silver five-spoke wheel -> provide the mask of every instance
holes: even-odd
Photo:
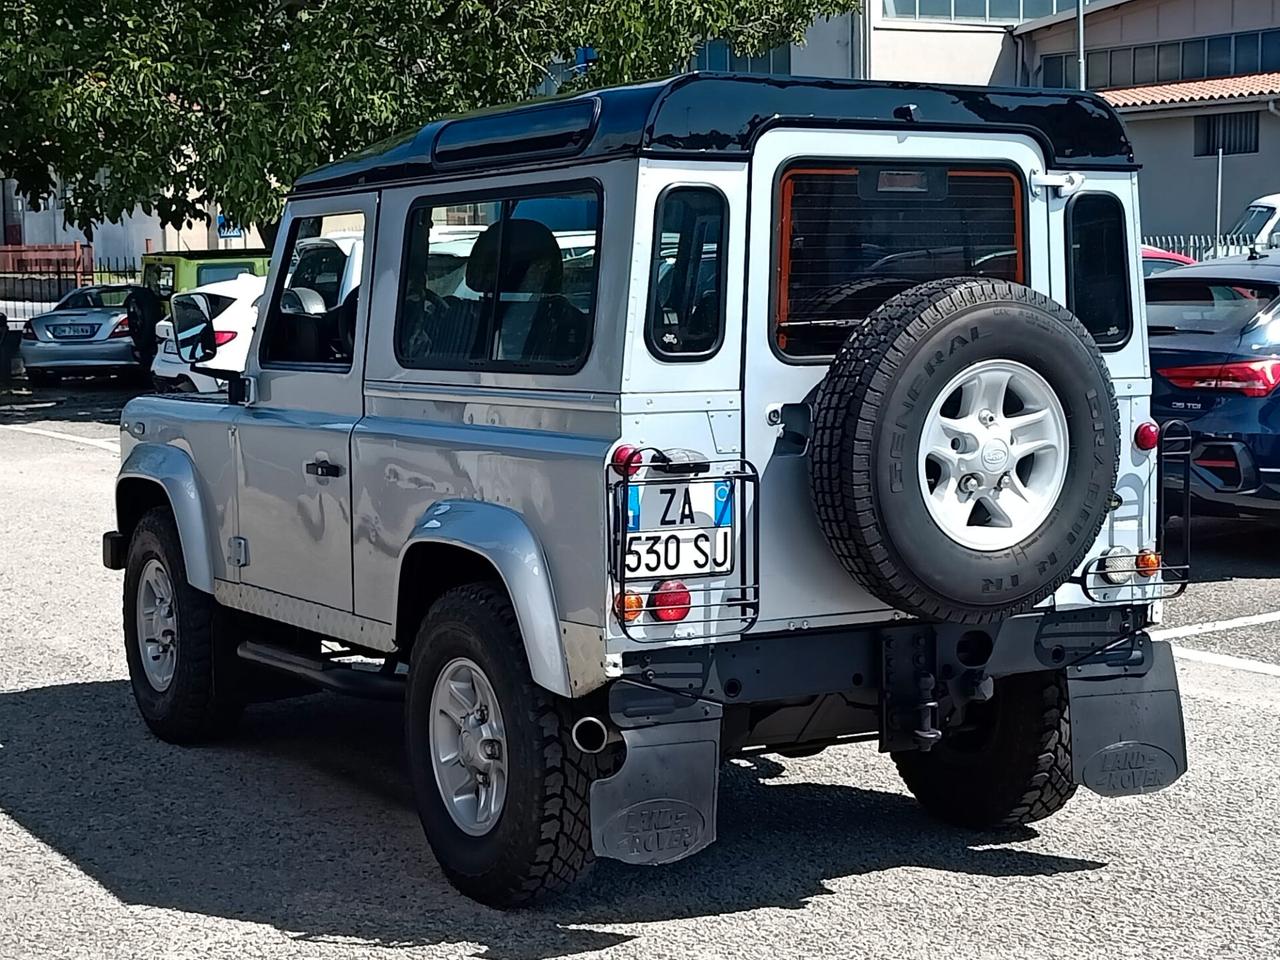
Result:
[[[1068,456],[1068,429],[1062,404],[1045,378],[1025,364],[995,358],[973,365],[952,379],[935,401],[927,417],[918,456],[918,475],[927,508],[934,522],[954,541],[975,550],[994,551],[1010,548],[1029,537],[1048,517],[1060,495],[1066,475]]]
[[[173,679],[177,658],[178,625],[174,599],[174,589],[167,570],[158,559],[152,558],[145,564],[139,582],[137,594],[137,635],[143,669],[148,683],[158,693],[166,692]]]
[[[493,687],[481,668],[469,658],[456,658],[445,665],[434,686],[430,709],[430,731],[431,755],[435,779],[445,806],[456,825],[470,836],[484,836],[496,825],[504,804],[507,784],[506,770],[507,748],[503,718]]]

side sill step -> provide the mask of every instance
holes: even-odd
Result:
[[[245,640],[236,650],[240,658],[290,674],[320,687],[359,698],[390,701],[404,700],[406,683],[402,677],[309,656],[268,644]]]

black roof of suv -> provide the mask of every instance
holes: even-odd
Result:
[[[451,175],[493,167],[534,166],[558,161],[639,156],[739,159],[750,152],[758,135],[769,128],[788,125],[905,128],[1009,132],[1033,137],[1045,152],[1047,166],[1083,169],[1135,169],[1132,148],[1118,116],[1102,98],[1081,91],[693,73],[662,80],[603,89],[441,119],[301,176],[294,186],[301,193]]]

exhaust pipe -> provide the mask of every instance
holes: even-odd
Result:
[[[583,753],[593,755],[602,752],[609,743],[619,740],[619,734],[598,717],[588,715],[576,720],[571,729],[571,739],[575,747]]]

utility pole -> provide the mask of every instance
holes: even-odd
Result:
[[[1084,29],[1085,25],[1084,16],[1084,8],[1086,0],[1077,0],[1076,13],[1078,73],[1079,86],[1080,90],[1086,90],[1087,86]]]

